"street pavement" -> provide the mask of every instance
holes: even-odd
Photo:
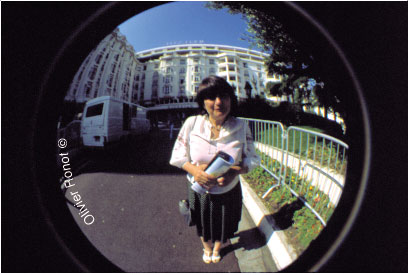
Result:
[[[223,258],[219,264],[205,264],[202,260],[202,246],[194,227],[187,227],[178,211],[178,201],[187,198],[186,180],[185,173],[177,168],[171,167],[168,163],[175,137],[170,141],[168,131],[157,131],[141,139],[109,150],[105,152],[93,151],[81,154],[81,159],[74,159],[70,163],[80,162],[82,167],[78,167],[73,181],[76,185],[66,189],[66,198],[74,205],[79,198],[75,195],[81,195],[81,204],[85,204],[89,215],[94,216],[94,222],[88,226],[84,221],[91,222],[91,216],[86,220],[79,215],[79,209],[67,202],[74,219],[92,244],[110,261],[126,272],[255,272],[276,271],[266,250],[265,241],[248,217],[245,209],[240,228],[232,242],[227,242],[221,252]]]

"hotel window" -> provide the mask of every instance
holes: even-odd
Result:
[[[152,98],[156,98],[158,95],[158,91],[157,87],[153,87],[152,90]]]
[[[180,85],[183,85],[185,83],[185,79],[183,78],[181,78],[180,81]]]
[[[114,73],[115,72],[116,64],[117,66],[116,62],[113,62],[111,65],[111,73]]]
[[[209,63],[210,65],[214,65],[215,64],[215,60],[213,59],[209,59]]]
[[[194,58],[194,63],[198,63],[199,62],[199,58]]]
[[[173,80],[174,79],[170,76],[166,76],[165,78],[164,76],[164,83],[167,84],[171,83]]]
[[[185,65],[186,64],[186,60],[185,59],[181,59],[180,61],[180,65]]]
[[[91,91],[92,87],[92,82],[89,81],[85,86],[85,93],[86,97],[88,97]]]
[[[229,76],[229,80],[231,81],[235,81],[236,79],[236,77],[234,76]]]
[[[244,61],[243,66],[244,68],[248,68],[248,64],[245,62]]]
[[[110,74],[110,75],[107,81],[107,84],[110,88],[112,86],[113,78],[113,74]]]
[[[165,86],[164,87],[164,93],[165,95],[169,95],[172,90],[172,86],[167,85]]]
[[[215,74],[215,68],[210,68],[209,74],[210,73],[211,74]]]
[[[186,73],[186,69],[184,68],[180,68],[180,74],[182,74]]]
[[[97,70],[98,66],[96,65],[94,66],[93,66],[89,73],[89,76],[90,80],[93,80],[95,77]]]
[[[195,66],[194,70],[195,72],[199,72],[199,66]]]
[[[84,65],[81,69],[81,71],[79,75],[78,74],[78,79],[82,79],[80,78],[84,75],[83,74],[85,67]]]
[[[129,78],[131,74],[131,72],[130,67],[127,67],[126,72],[126,77]]]
[[[168,74],[172,73],[173,71],[171,67],[167,67],[166,72]]]
[[[194,81],[196,82],[200,82],[201,80],[199,75],[195,75]]]
[[[156,69],[158,69],[159,68],[159,64],[157,62],[154,67]]]
[[[99,64],[101,60],[103,53],[101,53],[97,55],[95,59],[96,63]]]

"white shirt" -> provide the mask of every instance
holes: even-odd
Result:
[[[174,146],[170,162],[171,165],[181,168],[187,162],[197,165],[209,163],[218,151],[223,151],[234,157],[234,165],[238,165],[241,161],[243,166],[247,167],[249,172],[260,165],[260,158],[256,153],[251,132],[245,121],[233,117],[229,117],[222,126],[218,138],[211,139],[211,129],[212,125],[209,120],[207,115],[199,115],[187,118],[180,131]],[[207,192],[213,194],[219,194],[227,192],[234,188],[238,182],[240,176],[237,176],[231,183],[224,186],[216,186]],[[188,174],[188,179],[193,183],[193,177]]]

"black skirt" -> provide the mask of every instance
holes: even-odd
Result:
[[[191,183],[188,182],[189,196],[189,204],[192,211],[192,217],[196,227],[198,236],[203,237],[205,242],[211,240],[212,242],[219,241],[225,243],[228,239],[233,237],[238,228],[239,222],[241,218],[242,206],[242,192],[240,182],[233,189],[226,193],[217,195],[209,194],[200,195],[191,189]]]

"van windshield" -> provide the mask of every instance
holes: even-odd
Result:
[[[86,117],[91,117],[101,115],[102,113],[104,103],[102,103],[100,104],[94,105],[87,108],[86,115]]]

